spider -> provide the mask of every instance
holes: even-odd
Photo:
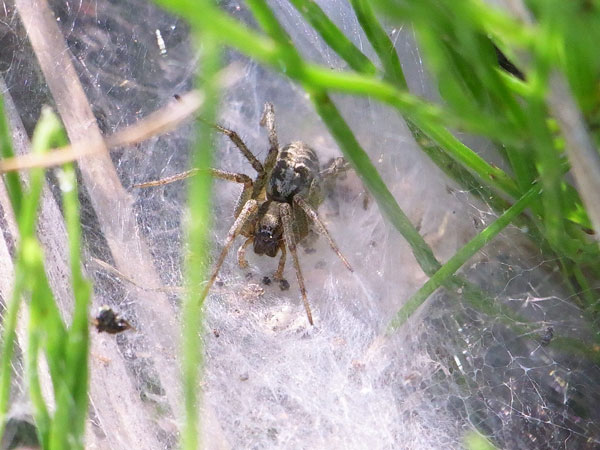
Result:
[[[318,215],[317,209],[323,200],[322,187],[324,179],[330,179],[347,170],[350,166],[341,158],[336,158],[329,167],[321,171],[315,151],[302,142],[296,141],[280,148],[276,131],[274,106],[266,102],[260,124],[268,130],[269,149],[265,160],[261,163],[249,149],[236,132],[215,124],[215,129],[228,137],[250,163],[258,174],[253,181],[247,174],[229,172],[217,169],[210,169],[212,176],[222,179],[242,184],[243,188],[234,211],[235,220],[228,233],[223,247],[201,297],[203,300],[212,286],[235,239],[240,235],[246,238],[237,253],[238,265],[243,269],[249,266],[244,252],[251,243],[256,254],[274,257],[281,252],[277,270],[274,275],[275,280],[282,280],[287,251],[291,253],[301,295],[309,323],[314,324],[297,252],[297,246],[309,233],[311,223],[327,240],[330,246],[350,272],[354,270],[341,252]],[[176,175],[154,181],[138,184],[133,187],[159,186],[195,175],[201,169],[192,169]]]

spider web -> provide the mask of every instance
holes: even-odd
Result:
[[[538,327],[536,332],[520,332],[506,325],[501,317],[489,317],[455,295],[439,292],[396,335],[384,336],[385,326],[403,302],[427,280],[404,240],[384,219],[354,173],[349,173],[335,185],[318,211],[356,273],[349,274],[322,238],[299,253],[316,326],[308,326],[290,260],[285,275],[292,287],[286,292],[261,280],[275,271],[278,260],[249,254],[250,269],[240,270],[232,250],[206,303],[204,418],[205,448],[404,448],[408,449],[461,448],[465,434],[475,428],[504,449],[596,448],[600,439],[598,366],[552,345],[552,334],[588,340],[593,332],[563,285],[555,261],[546,260],[515,227],[506,230],[463,268],[462,275],[483,288],[497,304],[505,304]],[[182,225],[186,217],[184,181],[157,188],[135,189],[131,185],[175,174],[187,169],[188,148],[193,139],[191,124],[180,129],[111,155],[123,185],[131,194],[140,241],[148,247],[157,275],[155,286],[137,286],[99,262],[115,265],[100,219],[114,211],[94,209],[89,192],[82,195],[87,274],[94,279],[95,308],[106,302],[130,320],[138,331],[115,336],[93,335],[90,425],[87,442],[98,448],[176,448],[179,405],[170,394],[179,381],[168,370],[174,361],[153,333],[154,326],[177,315],[182,274]],[[185,24],[141,0],[122,2],[80,0],[50,3],[73,56],[75,66],[102,132],[108,134],[134,123],[192,87],[197,59],[189,43]],[[402,119],[392,110],[364,99],[333,97],[396,199],[442,262],[496,217],[489,208],[452,183],[419,150]],[[266,132],[258,124],[265,100],[274,103],[280,144],[301,139],[317,150],[322,166],[340,153],[300,87],[234,53],[227,53],[225,61],[234,75],[223,97],[220,123],[236,131],[261,161],[268,149]],[[23,127],[30,135],[43,104],[53,103],[14,7],[6,1],[0,9],[0,65],[6,88],[3,93],[12,102]],[[335,69],[346,67],[286,1],[270,2],[304,56]],[[391,32],[412,92],[435,100],[436,96],[410,31],[395,28]],[[216,180],[215,184],[213,241],[217,252],[230,226],[240,186]],[[328,16],[374,61],[374,54],[345,1],[320,2]],[[215,167],[255,176],[251,167],[231,142],[220,136],[215,151]],[[9,432],[32,421],[25,385],[17,378]],[[226,1],[223,5],[233,16],[253,23],[242,2]],[[464,139],[487,157],[496,157],[490,144],[468,137]],[[147,313],[154,288],[164,288],[166,301]],[[5,243],[14,238],[3,224]],[[52,174],[48,179],[51,190],[56,190]],[[178,329],[169,330],[177,340]]]

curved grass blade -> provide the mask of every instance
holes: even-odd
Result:
[[[386,32],[377,19],[372,8],[369,0],[349,0],[352,6],[359,22],[368,39],[378,56],[383,66],[385,77],[386,79],[400,89],[407,90],[407,83],[394,45]]]
[[[320,35],[326,43],[356,71],[368,75],[376,75],[377,69],[375,66],[346,36],[327,16],[316,2],[305,0],[289,0],[293,5]]]
[[[390,332],[403,325],[406,321],[425,301],[435,290],[442,286],[446,279],[453,275],[461,266],[515,219],[518,215],[522,213],[532,201],[539,197],[540,193],[540,187],[536,185],[531,188],[513,205],[502,215],[495,221],[483,230],[464,246],[429,279],[402,307],[391,322],[389,326]]]

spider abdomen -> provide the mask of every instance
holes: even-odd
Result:
[[[278,155],[272,172],[267,185],[267,197],[271,200],[279,202],[291,203],[295,194],[306,195],[309,191],[311,185],[314,179],[319,176],[319,162],[316,153],[304,143],[298,141],[293,142],[282,149]]]

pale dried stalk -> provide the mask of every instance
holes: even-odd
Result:
[[[113,149],[142,142],[152,137],[166,133],[175,129],[184,121],[193,115],[200,107],[203,101],[201,93],[197,91],[191,91],[130,126],[106,138],[102,143],[96,142],[95,144],[85,139],[72,145],[52,150],[44,154],[34,154],[30,153],[12,158],[0,160],[0,172],[5,172],[28,169],[36,167],[50,167],[58,165],[103,153],[107,149]]]

